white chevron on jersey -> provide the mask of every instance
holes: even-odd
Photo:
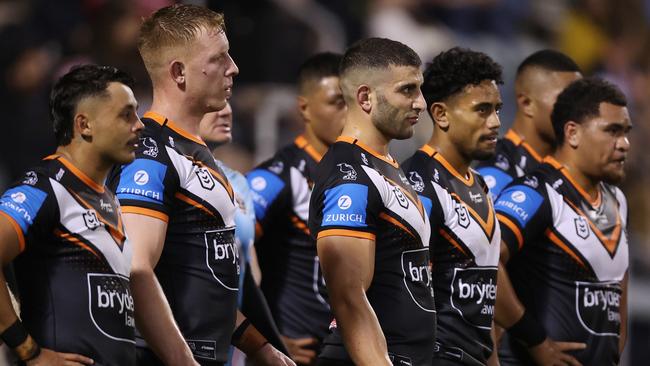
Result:
[[[115,273],[119,274],[126,277],[130,276],[132,249],[131,245],[127,237],[121,249],[107,230],[103,228],[104,223],[96,222],[97,226],[89,227],[84,216],[95,215],[95,220],[97,214],[94,210],[90,210],[78,203],[65,187],[55,180],[50,178],[50,182],[56,197],[60,215],[60,223],[70,232],[79,235],[95,246],[104,256]]]
[[[546,187],[552,210],[553,225],[558,232],[588,261],[599,281],[621,281],[628,268],[629,259],[628,250],[628,241],[625,228],[627,218],[626,213],[627,207],[625,199],[620,190],[616,189],[616,196],[619,203],[619,215],[621,219],[621,233],[614,256],[612,257],[593,231],[587,224],[588,235],[578,235],[576,227],[576,220],[588,220],[588,218],[581,215],[564,200],[563,196],[546,183]]]
[[[208,169],[200,167],[171,147],[165,146],[169,157],[178,175],[181,188],[201,198],[220,214],[226,227],[234,226],[235,205],[228,191]]]
[[[306,222],[308,221],[309,207],[309,203],[312,191],[309,186],[309,183],[302,173],[296,167],[290,167],[290,176],[292,191],[292,195],[293,209],[296,215],[302,220]]]
[[[417,198],[410,197],[398,186],[389,182],[379,172],[368,166],[362,165],[362,167],[377,189],[381,197],[385,208],[411,225],[412,228],[416,231],[425,247],[429,247],[430,233],[430,227],[428,215],[425,214],[421,204]]]
[[[444,225],[459,238],[471,251],[478,266],[488,266],[493,267],[498,265],[500,249],[501,234],[500,227],[496,218],[496,213],[492,210],[494,230],[491,239],[487,236],[482,226],[473,215],[469,213],[467,205],[453,198],[450,192],[434,181],[430,181],[434,187],[437,197],[441,205],[444,216]],[[463,209],[465,213],[464,217],[459,217]],[[463,221],[468,222],[468,224],[462,225]],[[490,199],[487,195],[486,199]]]

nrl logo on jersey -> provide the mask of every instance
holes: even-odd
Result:
[[[457,213],[458,219],[458,223],[461,227],[465,228],[469,228],[470,222],[469,214],[466,207],[461,203],[457,203],[456,206],[455,210]]]
[[[94,230],[101,226],[101,222],[100,222],[96,213],[95,210],[89,209],[82,215],[84,220],[85,225],[91,230]]]
[[[583,239],[587,239],[589,237],[590,229],[589,231],[589,226],[587,221],[584,217],[580,216],[574,220],[575,224],[576,232],[577,236]]]
[[[196,174],[199,179],[200,184],[204,189],[208,190],[212,190],[215,186],[215,182],[211,174],[210,173],[207,168],[201,167],[196,170]]]
[[[413,171],[409,173],[409,180],[411,181],[411,185],[415,191],[419,192],[423,192],[425,186],[422,178],[417,172]]]
[[[400,206],[406,209],[408,209],[409,205],[409,201],[399,187],[394,187],[393,190],[395,196]]]
[[[147,138],[141,138],[140,140],[143,146],[147,148],[147,150],[143,151],[143,154],[146,155],[153,157],[157,157],[158,153],[158,149],[157,142],[153,139],[149,137],[145,137]]]
[[[23,184],[32,185],[32,186],[36,184],[38,182],[38,178],[35,172],[34,171],[30,171],[26,173],[25,176],[24,180],[22,182]]]
[[[495,162],[495,166],[501,169],[502,170],[506,171],[510,168],[510,164],[507,158],[502,154],[498,154],[496,157]]]
[[[344,180],[356,180],[357,178],[357,173],[355,169],[354,169],[352,165],[345,163],[340,163],[336,165],[339,167],[341,173],[345,173],[344,174],[342,178]]]

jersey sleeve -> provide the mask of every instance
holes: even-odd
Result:
[[[256,220],[259,225],[258,229],[261,229],[262,233],[273,224],[274,219],[278,216],[277,213],[281,212],[285,206],[288,198],[289,185],[282,175],[271,171],[263,165],[247,173],[246,177],[250,188]]]
[[[543,235],[543,231],[549,224],[552,220],[551,216],[550,207],[543,191],[544,188],[539,189],[523,184],[518,180],[504,189],[495,202],[494,206],[499,223],[501,226],[501,234],[502,240],[508,247],[510,253],[514,255],[527,243],[535,240]]]
[[[476,169],[483,178],[486,184],[489,189],[489,193],[493,201],[499,195],[506,186],[512,182],[514,178],[505,171],[497,167],[493,166],[480,166],[476,168]]]
[[[109,185],[114,191],[122,207],[122,213],[135,213],[157,218],[167,222],[171,211],[174,194],[178,186],[178,178],[173,165],[165,156],[164,149],[159,149],[156,156],[146,155],[147,150],[136,152],[136,159],[131,163],[114,170],[109,179]]]
[[[331,174],[321,174],[325,178],[322,184],[317,181],[310,202],[309,226],[312,234],[316,240],[329,236],[344,236],[375,240],[378,217],[381,210],[381,198],[368,177],[364,174],[361,166],[344,163],[340,163],[342,168],[335,166],[336,170],[332,169]]]
[[[21,183],[7,190],[0,198],[0,215],[9,221],[12,225],[18,237],[21,252],[26,248],[26,239],[35,228],[35,224],[39,222],[51,223],[52,225],[57,220],[54,218],[47,218],[47,202],[51,191],[46,187],[47,183],[47,178],[42,176],[38,176],[33,172],[29,172],[26,179]]]

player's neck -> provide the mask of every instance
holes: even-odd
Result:
[[[308,143],[308,144],[312,146],[321,157],[326,153],[330,146],[323,141],[324,140],[319,139],[308,124],[305,128],[304,136]]]
[[[390,139],[383,135],[372,123],[368,118],[368,120],[356,119],[350,116],[341,134],[343,136],[349,136],[357,139],[383,156],[388,157],[389,155],[389,145]]]
[[[532,121],[525,121],[523,116],[517,115],[511,128],[517,134],[542,157],[552,154],[554,150],[553,145],[542,138],[535,129]]]
[[[154,90],[154,98],[150,110],[161,115],[170,120],[177,126],[196,137],[200,140],[200,132],[199,128],[201,119],[203,118],[204,114],[193,111],[189,108],[183,108],[180,106],[187,105],[180,101],[171,101],[167,98],[156,96]]]
[[[471,160],[461,154],[457,147],[447,139],[443,138],[438,138],[437,135],[442,133],[439,131],[435,131],[432,137],[427,144],[429,146],[437,151],[458,173],[465,177],[467,177],[470,165],[471,165]]]
[[[599,187],[600,181],[592,178],[588,175],[584,173],[584,170],[580,168],[579,159],[580,158],[572,148],[566,146],[558,148],[553,156],[558,162],[564,166],[566,171],[579,187],[587,193],[591,199],[596,200],[599,195]]]
[[[60,155],[63,157],[83,173],[100,186],[104,186],[108,174],[113,164],[104,160],[103,158],[83,144],[74,141],[66,146],[61,146],[57,147],[56,154]]]

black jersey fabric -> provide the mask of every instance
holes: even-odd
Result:
[[[332,320],[314,240],[311,236],[308,228],[309,202],[313,186],[313,178],[321,157],[303,136],[299,136],[292,144],[280,150],[270,159],[264,162],[247,174],[255,209],[257,224],[257,240],[255,245],[262,274],[261,286],[281,333],[285,336],[293,338],[314,337],[321,340],[329,333],[328,326]]]
[[[135,350],[133,304],[129,283],[132,249],[124,233],[119,204],[111,191],[95,183],[63,156],[54,155],[44,159],[35,169],[29,171],[0,198],[0,214],[12,222],[19,237],[22,252],[14,262],[21,304],[21,319],[28,331],[39,345],[60,352],[81,354],[94,359],[96,365],[135,365]]]
[[[490,190],[492,198],[495,199],[504,188],[515,179],[524,175],[531,173],[538,168],[543,158],[520,136],[514,130],[508,130],[504,137],[497,142],[496,152],[493,158],[478,163],[476,169],[482,176]]]
[[[399,166],[394,160],[383,157],[354,138],[342,136],[328,151],[320,163],[310,204],[309,222],[312,235],[317,239],[329,236],[345,236],[375,240],[375,263],[372,283],[366,293],[369,302],[377,316],[387,342],[389,355],[395,365],[431,365],[435,333],[435,309],[432,288],[428,246],[430,231],[428,219],[423,206]],[[333,333],[326,338],[321,356],[333,360],[350,360],[338,329],[334,326]]]
[[[239,255],[234,236],[234,223],[235,205],[233,189],[205,144],[163,116],[148,111],[142,120],[145,126],[135,161],[114,171],[112,184],[125,212],[147,215],[166,221],[168,226],[163,250],[155,271],[178,325],[197,361],[204,365],[223,363],[227,360],[228,349],[236,318],[239,268]]]
[[[490,334],[494,312],[500,243],[500,230],[487,187],[481,176],[471,169],[466,177],[458,173],[441,154],[426,144],[403,164],[403,168],[423,203],[429,216],[431,228],[430,253],[433,264],[433,284],[436,302],[437,318],[436,345],[434,357],[454,361],[458,364],[473,365],[485,365],[494,348]]]
[[[620,309],[621,283],[628,268],[628,240],[626,232],[627,204],[623,193],[614,186],[602,183],[599,187],[600,197],[594,202],[571,177],[566,168],[553,158],[547,157],[537,171],[518,179],[503,191],[494,205],[503,231],[502,237],[513,258],[508,268],[515,291],[526,308],[554,340],[587,343],[586,350],[570,352],[584,365],[615,365],[619,363]],[[508,336],[501,345],[500,356],[502,365],[527,365],[532,363],[522,345]]]

